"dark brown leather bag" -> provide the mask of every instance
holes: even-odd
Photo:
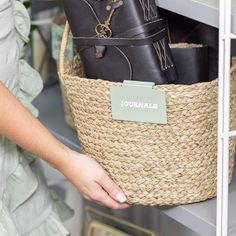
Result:
[[[168,27],[170,43],[190,43],[201,44],[208,47],[208,64],[205,64],[205,69],[201,59],[205,53],[203,47],[199,55],[199,59],[195,60],[195,66],[190,67],[186,67],[185,70],[189,68],[188,74],[190,74],[193,67],[195,67],[195,71],[198,67],[202,70],[207,70],[207,79],[199,78],[200,79],[194,78],[192,82],[199,79],[199,82],[205,81],[209,81],[217,78],[218,74],[218,36],[219,32],[217,28],[211,26],[186,17],[180,15],[166,10],[161,9],[161,13],[163,17],[164,17]],[[179,76],[177,83],[182,82],[182,78]]]
[[[170,49],[168,44],[166,28],[164,21],[160,16],[154,0],[65,0],[63,2],[64,7],[78,51],[80,55],[87,77],[96,79],[100,78],[113,81],[134,80],[155,82],[155,84],[163,84],[175,82],[177,76]]]
[[[171,44],[171,50],[176,67],[177,72],[179,77],[175,80],[174,84],[181,84],[188,85],[196,83],[205,82],[209,80],[208,77],[208,46],[196,44],[182,43],[178,44]]]

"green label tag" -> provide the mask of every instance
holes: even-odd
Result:
[[[167,124],[167,118],[166,97],[164,91],[157,91],[153,89],[154,83],[150,82],[132,81],[124,81],[122,87],[111,86],[110,90],[111,94],[112,116],[114,120],[121,120],[134,121],[154,123],[163,124]]]

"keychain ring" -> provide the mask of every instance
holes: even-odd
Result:
[[[95,31],[98,36],[98,37],[103,38],[110,38],[112,36],[112,32],[110,28],[104,24],[99,24],[95,27]]]

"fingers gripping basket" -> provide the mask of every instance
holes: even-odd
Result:
[[[204,200],[216,196],[217,124],[217,94],[218,90],[217,79],[211,82],[188,85],[161,85],[155,86],[155,90],[165,90],[167,98],[168,125],[162,125],[147,123],[120,121],[112,120],[110,100],[110,85],[122,86],[121,84],[102,80],[96,80],[80,77],[79,57],[76,57],[68,63],[64,65],[64,56],[69,28],[67,23],[62,42],[60,60],[60,77],[66,89],[67,94],[74,117],[75,124],[83,151],[98,161],[108,172],[115,182],[117,182],[124,191],[129,201],[133,203],[148,205],[171,205],[191,203]],[[236,129],[236,71],[233,67],[232,72],[231,111],[231,128]],[[236,139],[232,138],[230,142],[230,153],[229,176],[231,181],[234,162],[234,150]]]

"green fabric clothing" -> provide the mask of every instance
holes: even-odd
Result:
[[[61,223],[72,215],[72,210],[59,200],[53,196],[47,187],[40,165],[40,161],[37,158],[23,150],[5,137],[0,135],[0,236],[65,236],[70,234]],[[39,94],[42,89],[42,81],[38,73],[33,69],[23,60],[19,60],[19,53],[23,46],[28,40],[30,29],[30,20],[27,11],[19,1],[13,0],[0,0],[0,81],[22,102],[24,106],[36,116],[38,115],[38,111],[31,103],[34,98]],[[11,114],[14,115],[14,110]]]

